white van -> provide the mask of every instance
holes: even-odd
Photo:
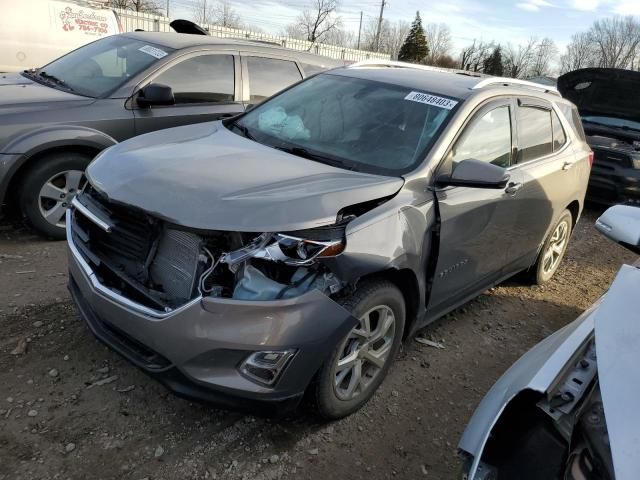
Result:
[[[4,5],[0,17],[0,72],[13,72],[35,67],[40,67],[78,47],[105,36],[120,33],[122,30],[116,13],[108,8],[100,7],[98,1],[93,3],[70,0],[65,1],[53,0],[0,0],[0,5]]]

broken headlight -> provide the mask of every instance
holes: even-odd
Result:
[[[342,239],[338,240],[325,241],[311,240],[283,234],[278,234],[274,236],[275,241],[266,247],[255,256],[258,258],[264,258],[287,263],[293,265],[305,265],[320,257],[332,257],[341,253],[345,249],[345,244]]]

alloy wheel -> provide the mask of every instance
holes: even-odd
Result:
[[[567,220],[562,220],[556,227],[550,239],[547,249],[544,253],[542,262],[543,274],[548,275],[552,273],[557,269],[567,244],[568,239],[569,225]]]
[[[394,342],[396,321],[393,311],[387,305],[380,305],[371,309],[359,318],[359,324],[354,327],[344,340],[340,350],[340,355],[334,367],[334,392],[339,399],[347,401],[355,398],[364,393],[383,369],[387,362]]]
[[[38,204],[42,217],[49,223],[57,227],[65,228],[65,212],[78,192],[82,190],[86,182],[86,178],[81,170],[68,170],[57,173],[46,181],[43,185],[38,195]]]

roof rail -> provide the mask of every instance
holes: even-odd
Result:
[[[429,66],[397,61],[371,59],[373,60],[365,60],[356,62],[348,65],[348,68],[369,67],[376,67],[405,68],[428,71],[435,71],[449,73],[455,73],[455,70],[445,68]]]
[[[485,87],[494,85],[509,86],[519,86],[552,94],[557,96],[561,96],[557,88],[529,81],[517,79],[501,77],[490,77],[482,80],[472,87],[473,90],[480,89]]]

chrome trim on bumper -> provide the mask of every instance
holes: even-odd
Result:
[[[105,232],[110,233],[111,231],[111,226],[99,218],[88,209],[75,197],[74,197],[72,201],[72,206],[79,210],[82,214],[94,223]]]
[[[155,310],[132,301],[108,288],[100,283],[91,267],[84,259],[75,245],[73,241],[71,226],[72,222],[72,209],[68,209],[66,213],[66,232],[67,240],[70,250],[80,266],[90,281],[94,289],[104,297],[132,311],[158,319],[163,319],[178,313],[189,308],[193,305],[199,303],[202,299],[201,294],[187,303],[175,309],[164,311]],[[84,216],[86,208],[80,204],[82,208],[77,206],[74,199],[73,206],[79,209]]]

